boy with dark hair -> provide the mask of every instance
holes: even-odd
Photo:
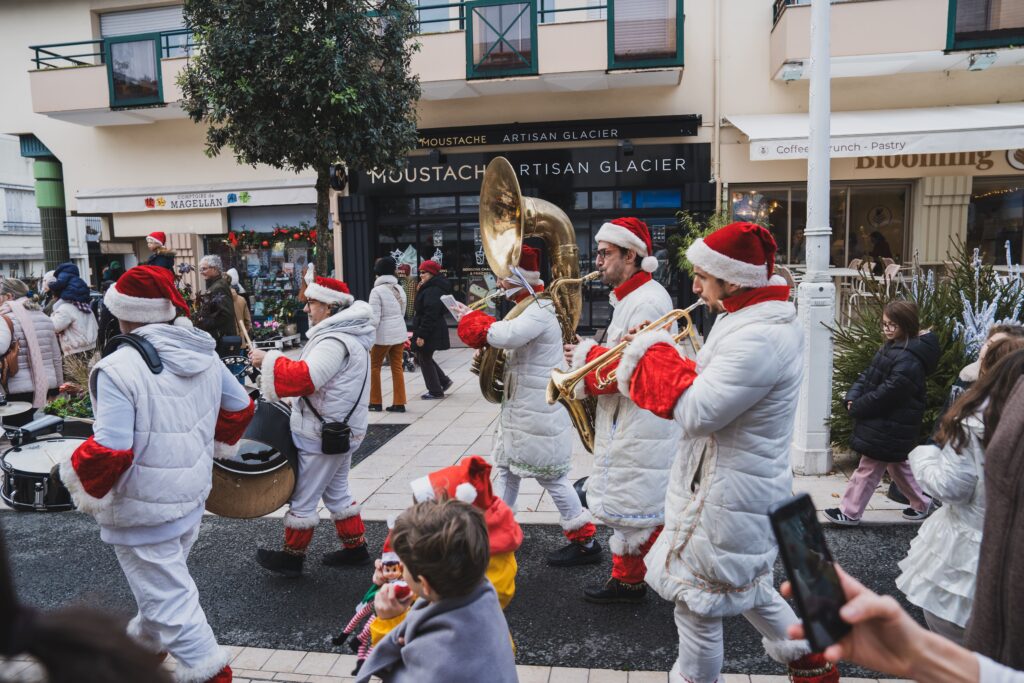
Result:
[[[392,545],[404,566],[405,580],[418,598],[402,623],[377,644],[358,675],[357,683],[365,683],[376,675],[386,683],[407,683],[423,681],[515,683],[517,677],[508,628],[494,589],[484,576],[490,557],[488,533],[483,515],[469,504],[452,499],[423,501],[406,510],[397,520],[391,534]],[[407,609],[394,594],[393,586],[384,585],[374,599],[377,615],[383,619],[394,618]]]

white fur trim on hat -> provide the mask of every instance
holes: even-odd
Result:
[[[393,551],[384,551],[381,555],[381,561],[383,564],[394,563],[400,562],[399,556]]]
[[[271,402],[278,402],[280,398],[276,391],[274,368],[278,359],[285,356],[281,351],[274,350],[266,353],[260,368],[261,373],[260,378],[259,388],[262,395],[265,400]]]
[[[219,673],[228,663],[230,658],[226,651],[218,647],[215,653],[200,661],[191,667],[186,667],[179,662],[174,672],[175,680],[179,683],[202,683],[209,680]]]
[[[296,529],[309,529],[317,527],[320,523],[320,519],[318,515],[306,517],[296,517],[290,510],[284,514],[283,520],[285,528]]]
[[[415,502],[423,502],[429,500],[433,500],[435,497],[433,486],[429,479],[429,476],[424,476],[410,482],[410,487],[412,491]]]
[[[769,285],[766,264],[750,264],[730,257],[710,248],[702,238],[698,238],[687,250],[686,257],[693,265],[702,269],[712,276],[741,287],[759,288]]]
[[[215,441],[213,458],[219,460],[228,460],[233,459],[240,449],[241,439],[233,445],[218,441]]]
[[[629,399],[630,393],[630,385],[632,377],[641,358],[654,345],[660,343],[666,343],[676,349],[684,358],[681,348],[677,346],[672,335],[666,329],[660,329],[648,332],[640,332],[626,348],[616,370],[616,379],[620,393]]]
[[[569,519],[561,519],[560,522],[561,528],[565,531],[574,531],[583,527],[587,524],[593,522],[593,517],[589,509],[583,508],[579,514]]]
[[[475,501],[478,495],[478,492],[474,486],[467,482],[462,482],[456,488],[455,493],[455,497],[459,500],[466,503],[471,504]]]
[[[632,232],[626,228],[613,223],[604,223],[599,230],[595,237],[595,242],[605,241],[623,248],[632,250],[644,257],[650,256],[647,251],[647,247],[646,243]]]
[[[61,481],[68,490],[77,509],[88,514],[95,515],[106,510],[111,506],[113,497],[109,492],[102,498],[97,498],[89,494],[84,488],[72,464],[70,457],[62,462],[59,469]]]
[[[581,340],[576,346],[572,355],[569,371],[576,370],[585,365],[587,356],[592,348],[598,345],[595,339],[589,338]],[[586,395],[584,380],[577,383],[574,392],[574,398],[581,401]]]
[[[104,296],[104,303],[113,316],[126,322],[149,323],[167,323],[172,321],[178,313],[171,300],[164,298],[146,298],[129,296],[118,291],[116,283],[109,288]]]
[[[172,324],[175,326],[187,328],[194,328],[193,324],[189,318],[184,316],[180,316],[175,318]]]
[[[350,294],[346,294],[342,292],[330,289],[314,282],[308,284],[305,293],[306,298],[310,299],[331,305],[336,304],[344,306],[348,306],[353,303],[354,297]]]
[[[350,506],[343,511],[338,513],[331,513],[331,519],[335,521],[339,521],[359,515],[361,511],[361,505],[355,504]]]

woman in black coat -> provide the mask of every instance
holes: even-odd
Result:
[[[868,367],[859,377],[845,397],[847,409],[854,422],[850,447],[861,455],[859,466],[851,478],[839,507],[825,510],[823,514],[836,524],[857,525],[885,470],[912,505],[903,512],[904,519],[922,521],[931,512],[931,500],[924,494],[914,478],[907,459],[910,451],[918,444],[926,405],[925,379],[937,366],[940,354],[937,338],[931,333],[919,334],[919,322],[916,304],[895,300],[886,305],[882,319],[885,342]]]
[[[444,392],[452,385],[452,381],[433,359],[434,352],[451,348],[447,322],[445,316],[446,307],[441,301],[441,297],[452,293],[452,287],[448,280],[440,274],[441,266],[434,261],[428,260],[421,263],[419,267],[420,282],[415,299],[412,326],[412,342],[428,391],[420,397],[425,400],[439,399],[444,397]]]

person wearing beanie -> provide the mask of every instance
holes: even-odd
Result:
[[[553,299],[533,296],[514,273],[512,278],[499,280],[499,285],[513,302],[531,301],[516,318],[500,321],[482,311],[467,312],[459,321],[459,338],[471,348],[482,349],[485,345],[506,350],[504,386],[516,388],[504,396],[491,454],[497,469],[495,484],[498,495],[514,510],[522,477],[535,478],[549,494],[559,510],[562,530],[569,543],[549,556],[548,563],[557,566],[570,566],[600,562],[601,548],[594,538],[596,528],[589,510],[584,508],[567,475],[571,467],[574,433],[568,413],[561,404],[548,405],[545,394],[551,371],[562,363],[562,335]],[[540,251],[524,243],[518,265],[519,272],[537,295],[545,290],[540,276]]]
[[[62,355],[53,322],[28,295],[29,287],[17,278],[5,278],[0,281],[0,364],[9,352],[13,358],[13,374],[3,373],[1,389],[9,401],[22,401],[31,403],[33,408],[40,409],[46,405],[49,392],[55,391],[64,381]],[[23,416],[5,418],[7,426],[19,426],[31,420],[33,412]],[[12,348],[18,349],[16,354],[12,353]]]
[[[81,278],[77,266],[69,262],[58,266],[46,288],[57,298],[50,316],[64,356],[91,352],[95,349],[98,332],[98,323],[91,306],[91,295],[89,287]]]
[[[369,410],[378,412],[383,410],[380,374],[384,359],[388,360],[392,381],[392,405],[386,409],[390,412],[405,412],[406,394],[403,366],[403,351],[407,336],[404,313],[406,308],[406,294],[395,276],[397,265],[392,257],[382,257],[374,263],[375,282],[369,296],[369,303],[373,312],[373,323],[376,329],[374,344],[371,350],[371,384]]]
[[[452,285],[441,273],[441,264],[431,260],[425,260],[419,266],[420,282],[416,293],[414,307],[414,316],[411,324],[413,348],[422,371],[423,377],[427,392],[420,397],[424,400],[441,399],[453,383],[433,358],[435,352],[450,349],[450,342],[446,316],[447,309],[441,300],[442,296],[452,294]]]
[[[693,266],[693,291],[719,317],[695,361],[686,357],[664,329],[636,333],[617,367],[618,388],[639,406],[682,427],[682,437],[667,491],[665,530],[647,554],[647,582],[665,599],[674,602],[680,652],[669,678],[676,682],[709,683],[719,680],[723,657],[722,618],[743,614],[761,634],[769,657],[790,667],[790,679],[802,683],[838,682],[838,671],[819,654],[812,654],[806,640],[789,640],[787,630],[799,619],[773,586],[772,572],[778,549],[766,512],[770,504],[792,495],[792,477],[789,454],[803,369],[803,340],[786,280],[773,273],[777,246],[770,232],[759,224],[732,223],[693,243],[685,254]]]
[[[283,550],[258,549],[257,561],[264,568],[284,576],[297,577],[302,574],[307,549],[319,523],[318,506],[322,498],[331,516],[342,548],[322,556],[323,564],[334,567],[361,565],[370,561],[360,509],[349,488],[349,475],[352,453],[358,448],[366,433],[368,421],[369,350],[374,340],[371,306],[353,298],[346,283],[333,278],[315,277],[310,271],[305,291],[306,303],[304,308],[312,325],[307,332],[308,341],[297,360],[288,359],[281,351],[251,350],[252,365],[261,369],[260,390],[265,400],[272,401],[293,398],[290,425],[293,441],[299,453],[299,477],[284,518]],[[347,450],[340,452],[328,435],[325,449],[324,423],[346,423],[350,431]]]
[[[147,245],[152,252],[147,259],[146,264],[162,267],[174,273],[174,261],[176,256],[176,252],[166,247],[167,238],[165,233],[160,231],[156,231],[151,233],[146,237]]]
[[[584,598],[593,603],[641,602],[646,594],[644,556],[660,532],[664,519],[664,501],[669,472],[676,450],[679,433],[678,426],[642,409],[613,385],[600,388],[592,373],[578,385],[578,391],[597,396],[593,469],[585,484],[587,504],[593,516],[611,528],[612,573],[608,582],[584,590]],[[596,266],[602,273],[602,282],[614,289],[608,297],[614,311],[607,329],[608,346],[616,345],[633,328],[647,321],[655,320],[673,309],[672,299],[664,287],[651,278],[659,263],[653,255],[649,229],[645,223],[635,218],[618,218],[602,225],[595,237],[597,244]],[[578,344],[565,346],[566,360],[572,369],[578,368],[604,351],[593,339],[585,339]]]
[[[197,538],[211,484],[213,457],[232,457],[255,411],[253,402],[218,358],[212,338],[188,322],[188,309],[167,269],[145,265],[130,269],[105,293],[105,304],[119,321],[121,332],[142,338],[156,353],[163,368],[155,373],[138,349],[121,344],[96,364],[90,375],[89,387],[95,418],[92,436],[59,465],[58,474],[79,510],[92,515],[99,524],[101,540],[111,545],[138,605],[138,613],[128,625],[128,633],[155,654],[172,654],[177,662],[176,679],[184,683],[228,683],[232,679],[228,653],[220,648],[206,618],[185,561]]]

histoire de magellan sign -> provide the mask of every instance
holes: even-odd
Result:
[[[682,115],[676,116],[643,117],[526,123],[515,123],[479,126],[423,129],[418,133],[418,147],[427,149],[490,145],[506,145],[652,138],[689,137],[697,135],[701,120],[700,115]]]

